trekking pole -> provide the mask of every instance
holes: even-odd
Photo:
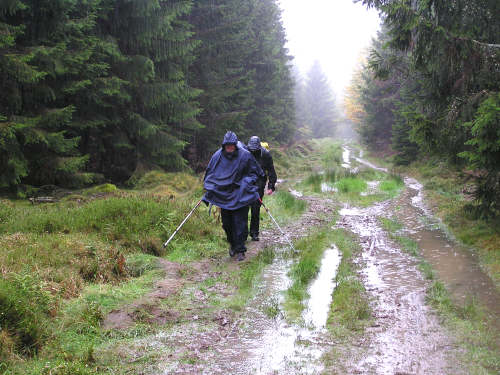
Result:
[[[202,202],[202,199],[200,199],[196,205],[191,211],[177,228],[173,234],[170,237],[164,244],[163,247],[165,248],[177,233],[185,223],[191,216],[194,212],[199,206]]]
[[[286,234],[282,229],[270,212],[269,210],[263,202],[261,198],[259,198],[259,201],[266,211],[267,213],[285,238],[288,243],[293,251],[296,252],[297,252],[292,243]]]

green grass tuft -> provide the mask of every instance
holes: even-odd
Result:
[[[337,285],[334,291],[327,326],[331,333],[337,336],[348,336],[354,332],[363,330],[371,318],[371,311],[363,284],[359,279],[354,269],[352,261],[353,255],[360,251],[359,245],[351,234],[343,230],[335,230],[336,236],[335,242],[342,254],[342,260],[339,266],[336,278]]]
[[[293,321],[299,318],[305,308],[304,301],[308,296],[307,289],[309,284],[317,274],[320,268],[323,253],[331,243],[328,229],[322,229],[309,236],[303,238],[296,242],[295,247],[300,250],[299,259],[291,268],[289,275],[293,283],[286,292],[284,304],[286,315],[288,320]]]
[[[242,310],[252,295],[256,285],[262,272],[265,267],[273,262],[275,256],[274,249],[265,247],[258,255],[242,265],[242,266],[235,276],[237,280],[238,291],[237,295],[233,297],[229,304],[230,307],[235,310]]]
[[[347,177],[339,180],[336,184],[337,187],[340,193],[359,193],[363,192],[367,189],[368,185],[367,185],[366,181],[356,177]]]

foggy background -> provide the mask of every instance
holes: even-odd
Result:
[[[319,60],[324,71],[335,94],[337,105],[341,104],[345,86],[349,84],[353,70],[356,66],[363,49],[367,48],[379,29],[380,20],[376,11],[367,9],[359,3],[354,4],[352,0],[280,0],[280,5],[283,11],[283,23],[286,30],[290,53],[294,58],[293,64],[297,66],[304,78],[315,60]]]

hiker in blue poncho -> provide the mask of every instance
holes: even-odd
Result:
[[[215,205],[221,208],[222,225],[231,246],[229,252],[231,257],[238,255],[238,260],[244,260],[246,248],[245,244],[248,234],[248,216],[249,206],[259,199],[257,181],[265,175],[254,158],[243,146],[234,132],[228,131],[224,137],[221,148],[213,155],[207,167],[204,182],[205,193],[203,200],[208,203]]]

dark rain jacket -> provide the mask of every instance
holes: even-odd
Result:
[[[235,134],[229,131],[225,137],[222,145],[229,144],[236,144],[236,149],[234,153],[229,154],[224,151],[224,147],[215,152],[210,161],[207,167],[204,182],[204,187],[206,192],[203,198],[204,201],[210,203],[227,210],[236,210],[242,207],[250,205],[259,199],[257,182],[265,175],[253,156],[239,143]]]
[[[252,154],[264,172],[264,176],[259,179],[259,186],[262,190],[264,188],[268,179],[269,179],[268,188],[274,191],[275,189],[275,185],[277,180],[277,176],[275,170],[272,157],[269,151],[262,147],[261,146],[260,151],[252,152]]]

